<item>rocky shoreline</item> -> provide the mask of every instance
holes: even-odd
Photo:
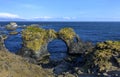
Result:
[[[26,63],[34,68],[35,66],[35,69],[30,69],[29,72],[26,72],[26,74],[22,72],[21,72],[23,76],[22,77],[27,77],[25,76],[34,77],[89,77],[96,77],[100,76],[101,77],[105,76],[108,77],[108,76],[115,77],[119,77],[120,75],[120,41],[107,41],[98,43],[94,45],[92,43],[88,42],[83,42],[80,38],[74,31],[72,28],[64,28],[57,32],[51,29],[49,30],[42,29],[35,25],[32,25],[28,26],[21,32],[23,41],[23,45],[20,51],[16,53],[16,55],[11,53],[5,48],[4,43],[5,37],[3,37],[2,33],[0,36],[0,45],[1,55],[0,55],[2,58],[2,54],[13,55],[14,55],[14,57],[8,56],[5,57],[7,58],[14,59],[17,57],[18,57],[22,58],[14,61],[19,62],[20,60],[23,65],[26,64]],[[50,41],[54,40],[55,39],[60,39],[64,41],[67,46],[68,50],[67,51],[68,56],[66,57],[62,60],[58,61],[50,60],[50,54],[47,49],[47,46]],[[31,76],[31,72],[36,72],[35,75]],[[2,70],[6,68],[3,67],[0,71],[4,72],[5,71]],[[9,63],[9,61],[4,59],[2,60],[4,60]],[[6,72],[13,71],[11,70],[7,70]],[[29,67],[26,66],[26,69],[30,68]],[[0,72],[0,76],[2,76],[2,73]],[[16,77],[13,73],[12,75],[14,77]],[[40,71],[43,71],[43,73],[40,73]],[[18,69],[17,71],[21,70],[22,69]],[[23,60],[26,62],[21,61],[22,60],[21,59]],[[17,77],[21,77],[21,76],[17,76]],[[16,28],[14,27],[13,27],[14,29]],[[8,75],[10,74],[9,72]],[[3,76],[6,77],[8,76]]]

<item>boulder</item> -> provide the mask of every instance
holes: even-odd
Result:
[[[9,23],[11,24],[6,25],[6,29],[9,30],[14,30],[19,26],[14,22]]]

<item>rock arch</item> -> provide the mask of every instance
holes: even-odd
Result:
[[[49,42],[55,39],[60,39],[64,41],[67,46],[68,50],[68,54],[69,53],[71,45],[76,42],[74,41],[75,37],[76,39],[80,39],[79,38],[72,28],[63,28],[58,32],[57,32],[52,29],[47,30],[40,28],[36,26],[32,26],[34,25],[30,26],[26,27],[27,28],[23,30],[22,33],[23,43],[23,47],[20,53],[22,53],[23,56],[27,56],[25,55],[35,58],[40,58],[46,55],[49,55],[49,53],[47,49],[47,46]],[[78,40],[77,41],[78,43]]]

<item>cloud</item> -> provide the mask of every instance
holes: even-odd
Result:
[[[68,16],[64,17],[66,16],[60,17],[55,17],[47,16],[43,16],[31,18],[27,18],[23,17],[25,18],[18,16],[20,15],[10,13],[2,12],[0,12],[0,18],[5,19],[14,19],[25,20],[32,21],[30,20],[37,21],[35,20],[40,21],[58,21],[56,20],[60,21],[64,21],[75,20],[77,18],[73,17],[66,17]]]
[[[19,15],[8,13],[0,13],[0,17],[5,18],[20,18]]]
[[[63,17],[63,19],[70,20],[72,18],[70,17]]]
[[[76,19],[76,17],[61,17],[66,20],[71,20]]]
[[[43,16],[41,17],[34,17],[33,20],[67,20],[65,21],[69,20],[73,20],[77,18],[75,17],[53,17],[47,16]]]
[[[45,16],[41,17],[33,17],[36,19],[52,19],[53,17],[48,16]]]
[[[42,16],[40,17],[35,17],[31,19],[34,20],[43,20],[41,21],[46,20],[53,20],[54,18],[55,17],[46,16]]]

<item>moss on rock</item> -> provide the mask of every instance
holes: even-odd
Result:
[[[74,39],[76,36],[76,35],[73,29],[71,28],[64,28],[62,29],[58,32],[54,31],[56,30],[51,29],[45,30],[47,29],[40,28],[39,26],[31,25],[32,26],[27,26],[26,29],[25,28],[22,32],[23,43],[23,47],[20,53],[20,55],[26,55],[30,57],[40,59],[44,56],[49,55],[49,53],[47,49],[48,43],[53,40],[56,39],[60,39],[64,41],[67,46],[67,48],[70,48],[70,46],[72,43],[73,45]]]
[[[100,72],[108,70],[110,70],[113,65],[113,64],[114,61],[113,62],[114,58],[113,60],[114,57],[119,57],[120,55],[120,41],[107,41],[99,43],[98,43],[95,48],[93,52],[88,54],[88,58],[89,58],[87,62],[86,63],[87,66],[85,67],[94,68]],[[115,64],[116,64],[118,63],[114,63]]]
[[[48,43],[49,39],[51,38],[52,39],[56,38],[56,32],[53,30],[52,29],[48,30],[43,29],[35,26],[28,26],[24,31],[23,29],[22,35],[25,46],[30,49],[34,51],[39,51],[43,45],[46,45],[44,44]]]
[[[77,37],[76,34],[72,28],[66,27],[67,28],[62,28],[58,33],[58,38],[62,39],[66,44],[68,48],[69,50],[71,46],[75,41],[73,40]],[[68,52],[69,52],[69,51],[68,50]]]
[[[60,38],[61,38],[65,40],[73,40],[76,35],[76,34],[72,28],[62,28],[59,32]]]
[[[63,39],[67,44],[71,39],[73,41],[76,34],[75,33],[73,29],[71,28],[64,28],[62,29],[58,32],[57,32],[52,29],[47,30],[34,26],[28,26],[24,31],[23,29],[22,34],[24,45],[28,48],[34,51],[39,51],[42,47],[44,45],[49,44],[47,43],[56,38],[60,38]]]

